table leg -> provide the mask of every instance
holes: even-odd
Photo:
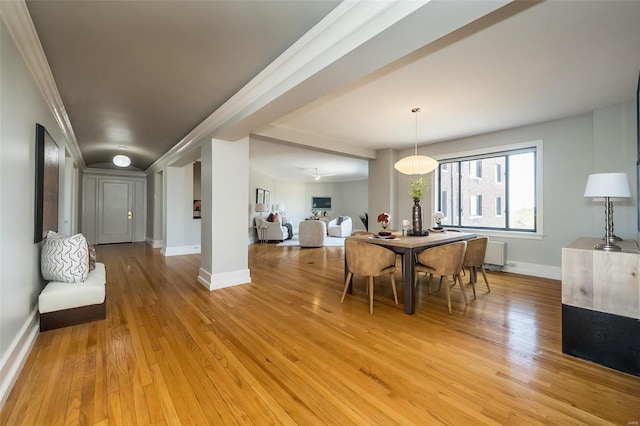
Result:
[[[414,250],[410,248],[405,251],[403,256],[404,276],[404,286],[403,290],[404,298],[404,312],[411,315],[415,313],[415,293],[413,284],[415,271],[414,270]]]

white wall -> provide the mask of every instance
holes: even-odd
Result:
[[[200,253],[201,247],[201,219],[193,219],[193,163],[183,167],[168,167],[163,172],[163,181],[164,194],[163,199],[168,201],[163,206],[166,216],[163,247],[161,253],[166,256]]]
[[[614,212],[615,232],[622,238],[637,239],[636,182],[635,162],[637,157],[635,113],[635,104],[630,102],[602,108],[587,114],[513,129],[425,146],[420,148],[420,153],[440,157],[453,156],[457,153],[477,149],[537,140],[543,140],[543,235],[541,239],[530,239],[490,237],[494,240],[507,242],[507,257],[510,270],[527,274],[560,278],[561,250],[577,238],[583,236],[602,237],[604,233],[604,204],[582,197],[588,174],[602,172],[627,172],[634,196],[631,200],[615,203]],[[399,207],[399,216],[410,218],[411,203],[409,196],[403,197],[413,178],[405,176],[398,179]],[[437,188],[433,188],[423,202],[423,221],[428,222],[433,209],[431,201]],[[398,156],[408,155],[408,150]]]
[[[39,259],[40,245],[33,243],[34,223],[35,123],[41,123],[59,146],[61,176],[65,177],[65,142],[51,113],[5,26],[4,22],[0,20],[0,152],[0,407],[5,400],[38,331],[37,298],[44,285],[40,275]],[[63,212],[67,211],[66,204],[59,207]],[[60,189],[67,185],[61,180]]]
[[[154,248],[160,248],[163,243],[163,227],[162,218],[163,204],[162,202],[163,198],[162,173],[152,173],[147,176],[147,203],[146,201],[147,211],[146,242]]]

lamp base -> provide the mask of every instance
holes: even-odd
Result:
[[[606,242],[602,244],[598,244],[594,246],[594,249],[598,250],[611,251],[622,251],[623,249],[619,246],[609,241]]]

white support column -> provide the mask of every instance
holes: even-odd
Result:
[[[247,196],[248,191],[249,149],[249,136],[234,142],[230,142],[217,139],[203,142],[201,146],[202,169],[201,173],[202,183],[201,188],[202,206],[201,267],[199,272],[198,281],[210,290],[218,289],[251,282],[250,272],[248,268],[248,250],[246,228],[249,212]]]

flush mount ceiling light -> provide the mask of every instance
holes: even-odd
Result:
[[[128,167],[131,163],[131,159],[127,156],[122,154],[118,154],[113,157],[113,163],[118,167]]]
[[[401,173],[409,175],[419,175],[426,174],[436,169],[439,163],[434,159],[430,157],[422,155],[418,155],[417,150],[417,113],[420,112],[420,108],[414,108],[410,111],[415,114],[415,154],[404,158],[395,163],[394,168]]]

